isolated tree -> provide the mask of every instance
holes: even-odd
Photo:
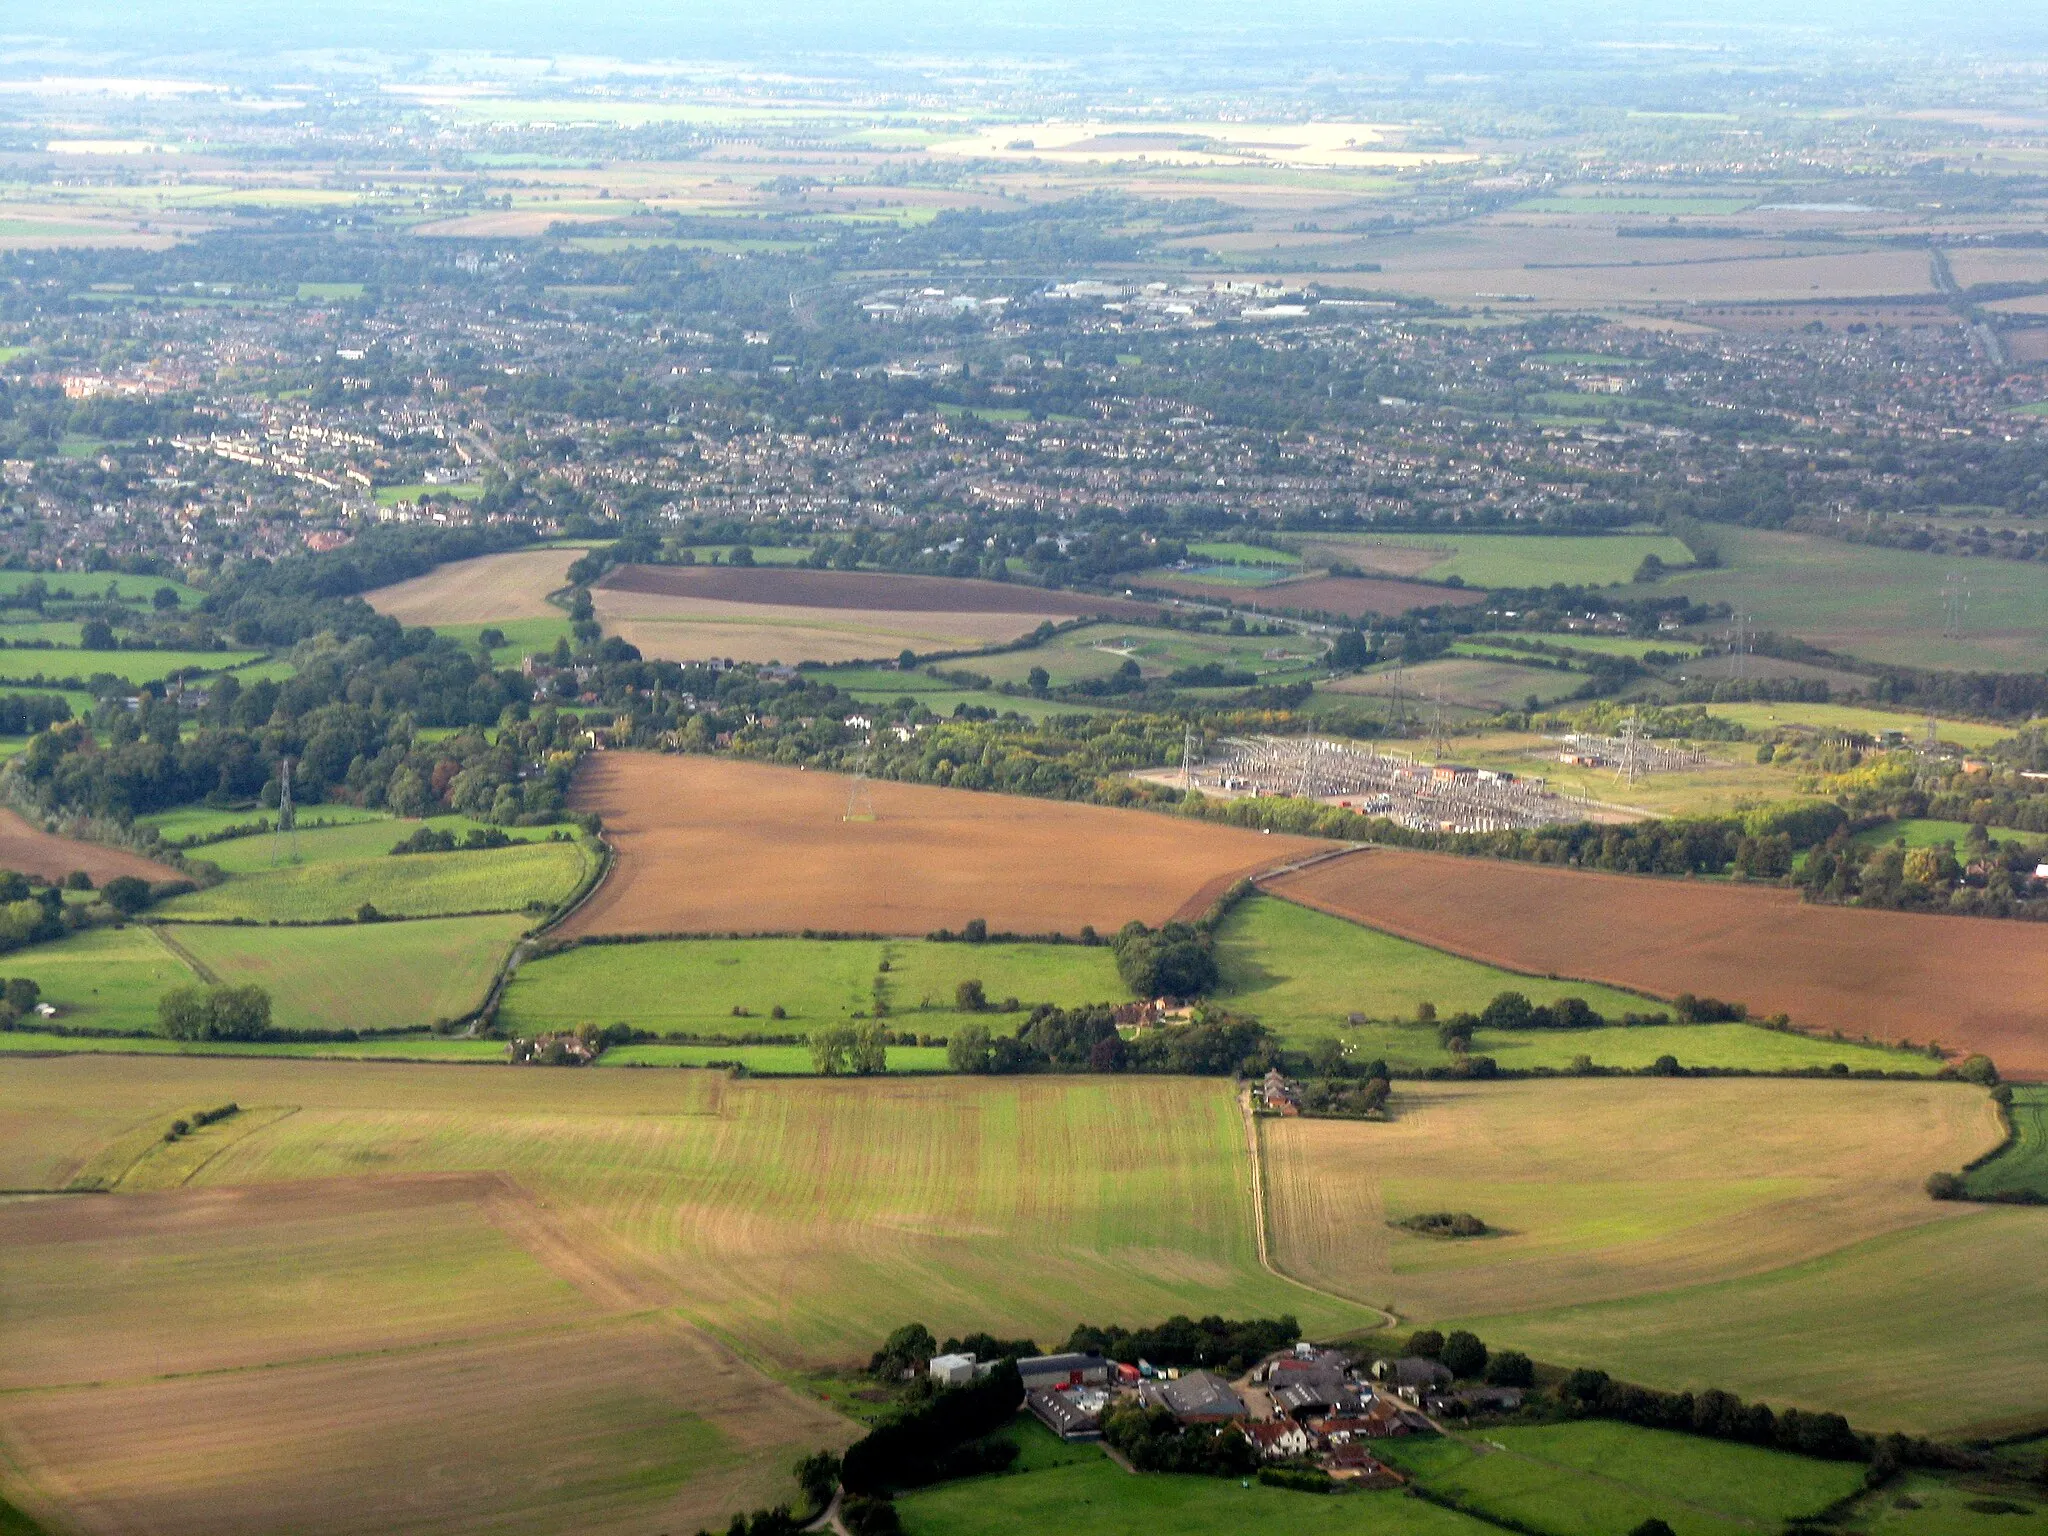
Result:
[[[852,1071],[858,1075],[880,1075],[886,1073],[886,1055],[887,1031],[879,1022],[871,1021],[861,1025],[855,1030],[849,1060]]]
[[[102,900],[109,906],[125,914],[132,915],[149,905],[151,898],[150,882],[134,876],[119,876],[107,882],[101,893]]]
[[[1412,1356],[1431,1359],[1439,1359],[1447,1343],[1444,1336],[1439,1330],[1423,1329],[1411,1334],[1407,1347],[1407,1353]]]
[[[987,1027],[977,1024],[968,1024],[958,1028],[949,1037],[947,1045],[947,1059],[950,1070],[960,1073],[985,1073],[990,1070],[992,1054],[992,1036]]]
[[[956,1009],[961,1012],[976,1013],[984,1011],[988,1006],[983,982],[978,979],[964,979],[956,985],[955,1003]]]
[[[1488,1384],[1505,1387],[1527,1388],[1534,1385],[1533,1363],[1525,1353],[1513,1350],[1502,1350],[1493,1355],[1486,1366],[1485,1379]]]
[[[838,1026],[816,1032],[811,1038],[810,1047],[814,1070],[822,1076],[838,1076],[846,1071],[855,1043],[855,1032],[849,1027]]]
[[[1440,1358],[1442,1364],[1460,1379],[1476,1378],[1485,1371],[1488,1360],[1488,1349],[1477,1336],[1467,1330],[1454,1330],[1445,1338]]]

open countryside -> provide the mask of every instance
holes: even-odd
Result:
[[[0,1536],[2048,1536],[2048,108],[2048,40],[2031,8],[1741,4],[1340,6],[1035,7],[1022,28],[986,7],[258,6],[251,0],[13,0],[0,94]]]

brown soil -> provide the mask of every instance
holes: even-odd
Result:
[[[720,600],[725,602],[880,612],[1033,614],[1054,617],[1103,616],[1121,618],[1149,617],[1157,611],[1155,604],[980,580],[857,572],[818,571],[777,567],[621,566],[608,573],[597,585],[603,590]]]
[[[2048,926],[2020,922],[1869,911],[1805,904],[1790,890],[1586,872],[1400,850],[1369,850],[1273,880],[1270,889],[1295,901],[1387,932],[1514,970],[1605,983],[1669,998],[1683,991],[1745,1003],[1758,1016],[1784,1011],[1801,1027],[1984,1052],[2015,1078],[2048,1078]]]
[[[78,869],[87,872],[98,886],[115,877],[129,875],[154,882],[181,878],[177,870],[123,850],[43,832],[11,810],[0,809],[0,868],[57,880]]]
[[[563,611],[547,605],[545,595],[566,585],[568,567],[588,551],[580,549],[544,549],[490,555],[443,565],[428,573],[366,594],[366,600],[379,612],[408,625],[484,624],[523,619],[564,617]]]
[[[918,935],[983,917],[994,931],[1075,933],[1085,924],[1110,933],[1132,918],[1159,924],[1206,888],[1327,846],[1317,841],[1193,823],[1150,813],[887,782],[870,785],[875,820],[845,821],[851,781],[841,776],[726,758],[606,752],[584,768],[573,797],[576,808],[601,813],[618,859],[602,887],[565,925],[567,935],[677,932],[789,933],[809,929]]]
[[[1418,609],[1441,606],[1467,606],[1483,601],[1486,594],[1478,589],[1446,587],[1363,578],[1324,576],[1260,587],[1231,586],[1178,577],[1152,583],[1182,594],[1273,610],[1308,613],[1329,612],[1356,619],[1371,616],[1395,616]]]

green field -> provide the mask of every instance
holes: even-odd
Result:
[[[1960,851],[1971,828],[1969,823],[1928,819],[1904,819],[1891,821],[1855,834],[1850,841],[1857,847],[1870,849],[1902,841],[1910,848],[1953,843]]]
[[[1781,727],[1800,727],[1821,732],[1858,732],[1878,739],[1886,731],[1903,732],[1909,742],[1919,742],[1924,736],[1926,716],[1847,705],[1804,703],[1716,703],[1706,707],[1711,716],[1732,721],[1754,736],[1764,737]],[[2017,727],[1946,719],[1936,722],[1939,740],[1969,749],[1985,748],[2016,733]]]
[[[1292,551],[1226,541],[1197,541],[1188,545],[1190,557],[1227,564],[1277,567],[1297,571],[1302,563],[1300,555]]]
[[[1698,602],[1724,601],[1747,606],[1759,628],[1797,636],[1825,647],[1875,661],[1930,668],[2038,671],[2048,666],[2048,630],[2040,621],[2048,606],[2048,570],[2038,563],[1984,558],[1961,560],[1797,534],[1722,527],[1715,529],[1722,568],[1681,574],[1639,595],[1680,593]],[[1960,638],[1945,638],[1945,581],[1957,569],[1967,576],[1972,593]]]
[[[241,667],[262,654],[252,651],[79,650],[8,649],[0,652],[0,685],[34,678],[90,678],[105,672],[137,685],[165,679],[174,673],[196,669],[209,672]]]
[[[878,985],[892,1030],[945,1034],[965,1019],[953,1008],[958,982],[979,979],[992,1005],[1015,996],[1025,1008],[1044,1001],[1064,1006],[1129,999],[1108,948],[1025,944],[944,944],[915,941],[751,939],[670,941],[613,945],[583,945],[525,963],[507,990],[498,1018],[502,1030],[525,1034],[592,1023],[622,1023],[657,1032],[805,1034],[873,1010]],[[993,1029],[1007,1029],[1022,1021],[1018,1016],[994,1013],[984,1016]],[[771,1018],[778,1005],[788,1017]]]
[[[1432,1492],[1476,1513],[1557,1536],[1614,1536],[1652,1518],[1663,1518],[1679,1536],[1730,1536],[1814,1514],[1863,1487],[1863,1469],[1859,1464],[1815,1460],[1777,1451],[1612,1423],[1580,1423],[1534,1427],[1490,1428],[1455,1438],[1413,1437],[1376,1444],[1375,1451]]]
[[[257,834],[209,844],[193,851],[192,857],[212,862],[231,875],[268,874],[294,858],[304,866],[391,857],[391,848],[424,827],[460,836],[488,825],[465,816],[441,816],[418,820],[404,820],[361,812],[347,818],[346,824],[327,827],[301,826],[296,834],[274,839],[270,834]],[[517,843],[548,843],[550,831],[567,830],[543,827],[501,829]],[[480,853],[420,856],[468,860],[484,856]],[[307,821],[318,819],[326,808],[314,807],[303,813]],[[413,856],[396,856],[393,862],[409,865]],[[243,813],[244,822],[261,813]],[[338,807],[339,812],[354,812],[354,807]]]
[[[495,915],[368,925],[355,924],[297,928],[175,925],[165,935],[227,983],[260,983],[272,994],[274,1023],[281,1029],[382,1029],[429,1025],[440,1019],[462,1017],[479,1006],[500,964],[529,923],[523,916]]]
[[[1985,1209],[1859,1243],[1825,1257],[1750,1277],[1640,1297],[1464,1321],[1489,1341],[1563,1364],[1595,1363],[1619,1376],[1672,1389],[1718,1387],[1772,1403],[1842,1411],[1859,1427],[1948,1434],[2013,1432],[2048,1422],[2041,1382],[2048,1377],[2048,1210]]]
[[[1969,1193],[1979,1197],[2031,1193],[2048,1201],[2048,1087],[2020,1085],[2012,1087],[2013,1099],[2007,1111],[2017,1136],[2012,1146],[1966,1176]]]
[[[1945,1478],[1925,1472],[1910,1472],[1886,1484],[1849,1507],[1844,1523],[1871,1536],[2037,1536],[2048,1527],[2048,1506],[2039,1487],[2021,1489],[2006,1481],[1991,1485],[1970,1476]]]
[[[137,816],[136,825],[155,828],[165,843],[178,844],[187,839],[212,835],[233,827],[248,826],[260,820],[275,821],[275,813],[256,806],[239,809],[215,809],[202,806],[186,806],[169,811]],[[307,830],[319,823],[350,824],[369,822],[383,823],[393,828],[393,842],[402,834],[398,829],[409,824],[400,823],[387,812],[344,805],[315,805],[298,807],[300,827]],[[310,833],[302,829],[302,838]]]
[[[1416,571],[1405,557],[1399,569],[1435,582],[1457,577],[1467,585],[1484,588],[1547,586],[1559,582],[1569,585],[1605,585],[1630,582],[1645,556],[1654,554],[1672,569],[1692,564],[1693,554],[1682,541],[1664,534],[1624,534],[1580,537],[1502,534],[1319,534],[1301,540],[1303,556],[1311,561],[1343,560],[1373,570],[1373,548],[1440,551],[1440,558]]]
[[[0,1032],[0,1054],[275,1057],[291,1059],[479,1064],[504,1064],[507,1058],[506,1043],[492,1039],[440,1038],[427,1035],[379,1037],[350,1042],[186,1042],[157,1037],[147,1039],[63,1036],[26,1031]]]
[[[493,648],[491,656],[493,667],[515,667],[527,655],[551,652],[558,639],[571,639],[571,622],[565,613],[562,617],[507,620],[489,624],[445,624],[431,626],[437,634],[473,647],[484,628],[498,629],[505,637],[505,644]]]
[[[303,300],[351,300],[363,297],[366,290],[365,284],[358,282],[302,282],[297,286],[297,297]]]
[[[1193,632],[1109,623],[1090,624],[1061,634],[1042,645],[996,655],[971,657],[946,665],[945,670],[960,669],[987,675],[997,682],[1025,683],[1032,668],[1044,667],[1055,686],[1115,674],[1127,659],[1138,661],[1143,677],[1163,677],[1179,669],[1212,663],[1257,674],[1262,681],[1317,674],[1324,669],[1317,663],[1326,648],[1320,640],[1292,632],[1277,637]],[[1287,652],[1285,659],[1266,659],[1268,649]]]
[[[184,963],[156,939],[149,927],[133,926],[93,929],[0,958],[0,974],[29,977],[37,982],[45,1000],[60,1008],[58,1023],[74,1028],[153,1031],[157,1027],[156,1002],[163,992],[196,980]]]
[[[897,1505],[907,1536],[1033,1536],[1056,1531],[1065,1536],[1125,1536],[1138,1531],[1172,1532],[1176,1536],[1490,1536],[1496,1528],[1394,1491],[1334,1497],[1276,1489],[1232,1479],[1125,1473],[1095,1447],[1072,1447],[1065,1459],[1018,1473],[945,1484],[904,1495]]]
[[[479,483],[465,482],[440,485],[421,483],[379,486],[373,494],[378,505],[390,505],[420,501],[430,496],[447,496],[459,501],[481,500],[485,488]]]
[[[254,922],[315,923],[352,918],[367,903],[385,916],[416,917],[463,913],[543,910],[567,900],[584,877],[592,855],[579,844],[539,843],[486,851],[334,859],[275,868],[268,867],[268,837],[215,845],[249,859],[253,872],[233,875],[218,886],[173,898],[156,909],[156,914],[173,923],[246,919]],[[324,838],[361,839],[383,835],[365,827],[302,834],[302,845]]]
[[[191,607],[203,599],[204,593],[172,578],[107,572],[0,570],[0,593],[18,593],[34,581],[42,580],[52,602],[101,599],[111,587],[120,599],[147,604],[159,588],[168,586],[178,593],[182,606]]]
[[[1639,638],[1611,635],[1587,635],[1568,633],[1534,633],[1505,635],[1480,635],[1458,644],[1499,649],[1511,654],[1531,654],[1526,652],[1517,653],[1503,642],[1518,640],[1539,643],[1552,649],[1567,651],[1576,655],[1599,655],[1624,656],[1639,659],[1648,652],[1656,651],[1688,657],[1697,656],[1701,650],[1698,645],[1671,637]]]

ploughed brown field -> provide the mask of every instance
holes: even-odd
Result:
[[[1143,617],[1157,612],[1153,604],[980,580],[857,572],[819,571],[781,567],[629,566],[616,567],[597,583],[600,590],[707,599],[725,602],[883,612],[1036,614],[1051,617]]]
[[[427,574],[367,593],[366,599],[377,611],[409,625],[487,624],[522,619],[563,617],[563,611],[547,605],[545,595],[566,585],[568,567],[588,551],[572,547],[494,554],[442,565]]]
[[[1314,840],[1205,825],[1150,813],[883,781],[869,785],[875,819],[844,821],[851,781],[843,776],[726,758],[615,752],[596,755],[580,774],[572,803],[602,816],[617,860],[598,891],[563,925],[565,935],[716,932],[783,933],[809,929],[918,935],[983,917],[992,931],[1076,933],[1085,924],[1109,934],[1134,917],[1155,924],[1213,900],[1232,880],[1330,846]]]
[[[1150,583],[1185,595],[1231,601],[1277,611],[1328,612],[1358,619],[1369,615],[1394,616],[1423,608],[1472,605],[1485,599],[1484,591],[1357,577],[1323,576],[1260,587],[1236,586],[1183,577],[1164,578]]]
[[[176,870],[126,851],[44,832],[11,810],[0,809],[0,868],[58,881],[73,871],[85,870],[98,886],[115,877],[128,875],[154,882],[181,878]]]
[[[1804,904],[1792,890],[1598,873],[1401,850],[1373,849],[1337,858],[1269,882],[1267,889],[1302,904],[1413,940],[1517,971],[1600,982],[1670,998],[1683,991],[1747,1004],[1753,1014],[1786,1013],[1802,1028],[1984,1052],[2009,1076],[2048,1080],[2048,926],[2019,922],[1872,911]]]

